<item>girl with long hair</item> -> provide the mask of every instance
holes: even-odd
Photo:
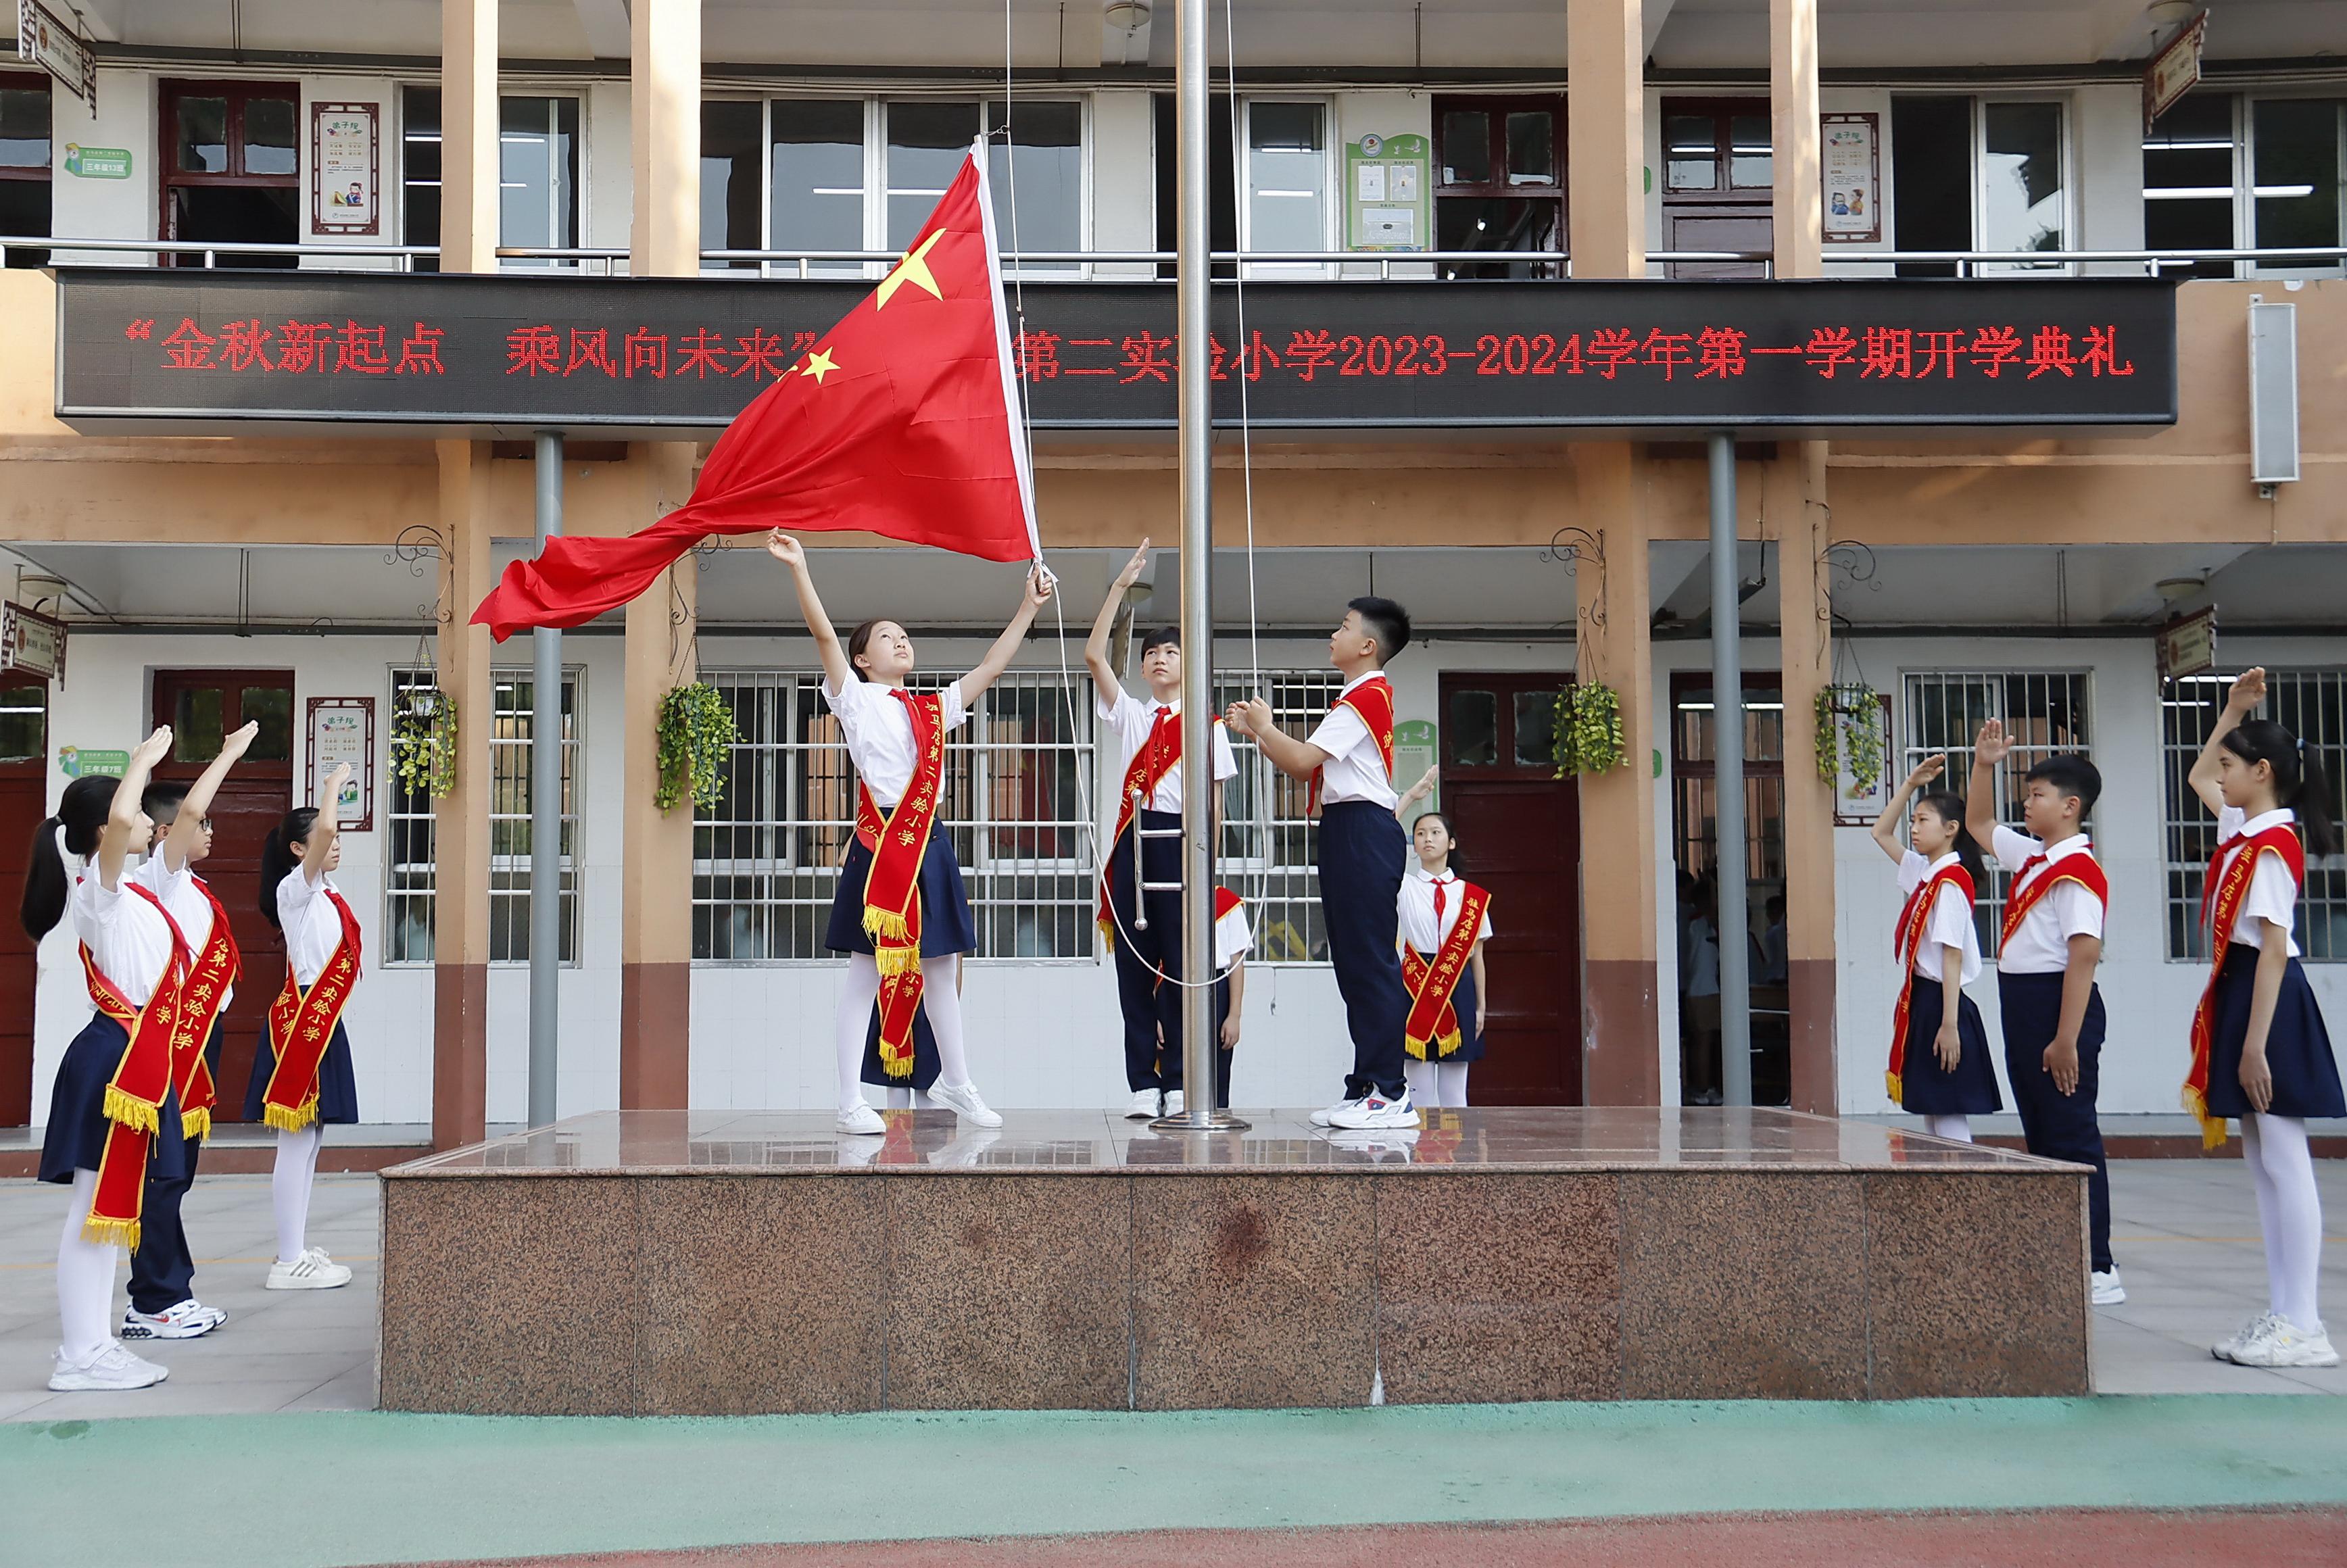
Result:
[[[1440,811],[1420,813],[1411,828],[1415,861],[1402,879],[1396,904],[1404,980],[1410,1005],[1405,1027],[1405,1072],[1412,1102],[1423,1107],[1465,1107],[1470,1066],[1483,1055],[1487,998],[1483,946],[1493,933],[1488,914],[1491,895],[1462,876],[1464,862],[1450,819]],[[1398,816],[1414,796],[1397,807]]]
[[[1892,1101],[1923,1118],[1931,1134],[1971,1143],[1970,1116],[2001,1112],[2003,1104],[1981,1013],[1963,988],[1977,979],[1983,968],[1973,912],[1983,862],[1966,827],[1966,803],[1951,791],[1928,787],[1946,770],[1947,758],[1929,757],[1906,777],[1872,826],[1873,840],[1898,866],[1898,886],[1905,901],[1893,932],[1893,951],[1901,969],[1901,991],[1894,1014],[1887,1084]],[[1896,827],[1903,816],[1908,825],[1908,845],[1900,844]]]

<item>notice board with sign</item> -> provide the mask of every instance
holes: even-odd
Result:
[[[374,827],[375,702],[374,697],[311,697],[307,704],[307,770],[304,800],[315,802],[323,781],[337,766],[348,764],[353,771],[337,801],[337,823],[342,831],[368,832]]]
[[[312,227],[314,233],[371,237],[380,232],[380,190],[379,106],[372,103],[320,103],[313,106],[311,174]]]
[[[1430,138],[1416,134],[1384,136],[1370,134],[1347,144],[1345,150],[1347,240],[1349,250],[1390,251],[1430,249]]]

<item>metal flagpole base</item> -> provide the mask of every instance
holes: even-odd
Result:
[[[1152,1131],[1172,1132],[1208,1132],[1245,1131],[1252,1124],[1222,1110],[1192,1112],[1186,1110],[1178,1115],[1158,1117],[1146,1124]]]

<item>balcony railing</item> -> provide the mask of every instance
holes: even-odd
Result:
[[[1957,278],[2020,279],[2076,275],[2081,269],[2132,269],[2146,274],[2212,264],[2306,273],[2347,267],[2347,246],[2155,250],[1829,251],[1822,260],[1827,276],[1867,275],[1890,268],[1942,268]],[[47,252],[51,266],[114,265],[117,258],[141,258],[179,266],[235,267],[249,258],[284,259],[308,270],[415,272],[419,261],[438,259],[437,246],[146,241],[107,238],[0,236],[0,251]],[[1549,278],[1570,278],[1572,259],[1566,251],[1213,251],[1210,261],[1225,272],[1244,265],[1247,281],[1424,281],[1445,267],[1510,268]],[[885,251],[717,249],[700,253],[705,277],[745,281],[856,277],[886,269],[899,254]],[[1018,278],[1031,282],[1135,281],[1175,261],[1174,251],[1039,251],[1002,256]],[[629,251],[614,248],[499,248],[499,261],[602,277],[626,275]],[[1758,267],[1760,276],[1774,276],[1773,255],[1755,251],[1648,251],[1647,266]],[[80,253],[59,261],[56,252]]]

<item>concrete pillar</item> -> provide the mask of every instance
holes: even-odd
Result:
[[[438,468],[437,524],[441,538],[439,681],[456,705],[459,744],[455,790],[435,806],[435,993],[433,1050],[433,1142],[443,1150],[485,1136],[489,932],[491,641],[486,630],[467,624],[473,609],[493,584],[487,447],[468,440],[436,442]],[[452,272],[495,272],[499,206],[497,0],[443,0],[442,268]]]
[[[1763,478],[1763,514],[1779,547],[1781,663],[1785,708],[1788,940],[1792,1108],[1831,1115],[1837,1109],[1833,787],[1817,775],[1815,702],[1818,692],[1831,681],[1830,578],[1822,558],[1830,540],[1825,441],[1787,442]],[[1816,0],[1770,0],[1770,33],[1775,273],[1778,278],[1810,278],[1822,273],[1822,207]]]
[[[1661,1074],[1657,979],[1656,827],[1651,760],[1655,749],[1648,548],[1650,535],[1641,454],[1630,442],[1589,442],[1573,446],[1583,519],[1599,543],[1574,567],[1580,670],[1583,678],[1612,685],[1621,699],[1627,766],[1580,781],[1583,954],[1583,1099],[1589,1104],[1653,1104],[1658,1101]],[[1645,274],[1641,0],[1568,0],[1568,241],[1576,278],[1637,277]]]
[[[692,806],[685,800],[664,815],[657,808],[657,711],[668,690],[697,679],[692,643],[696,629],[695,559],[689,556],[627,609],[625,636],[620,1060],[620,1104],[625,1109],[683,1109],[689,1104]],[[635,0],[630,11],[630,98],[633,190],[630,271],[638,276],[691,276],[699,273],[700,226],[701,0]],[[693,443],[641,443],[631,449],[633,528],[647,526],[690,497],[697,448]]]

